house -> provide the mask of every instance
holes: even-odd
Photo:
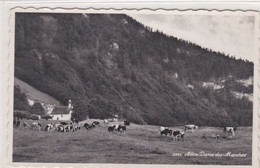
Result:
[[[113,122],[117,122],[118,120],[118,115],[113,115],[113,119],[112,120]]]
[[[55,106],[50,114],[50,116],[51,116],[53,120],[70,120],[71,118],[73,106],[71,104],[71,100],[69,100],[68,105],[69,106]]]

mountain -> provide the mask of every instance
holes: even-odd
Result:
[[[189,42],[162,33],[158,31],[154,32],[151,28],[145,26],[125,14],[59,14],[37,13],[17,13],[15,23],[15,76],[43,92],[48,94],[65,105],[70,98],[74,104],[74,117],[80,120],[87,118],[106,118],[116,114],[135,123],[150,124],[170,126],[191,123],[199,125],[217,126],[230,125],[252,125],[252,103],[245,94],[252,95],[253,91],[252,82],[244,86],[243,82],[253,77],[253,63],[245,60],[237,60],[233,57],[218,53]],[[242,94],[240,98],[236,93]]]

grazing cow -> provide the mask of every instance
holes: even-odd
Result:
[[[68,123],[64,122],[60,122],[60,124],[64,125],[68,125]]]
[[[169,136],[167,135],[171,136],[172,134],[172,129],[166,129],[160,132],[161,135],[164,135]]]
[[[237,129],[237,127],[224,127],[223,131],[226,133],[224,134],[228,133],[231,134],[227,137],[232,138],[235,136],[235,132]]]
[[[55,131],[59,131],[59,128],[64,126],[61,124],[55,124],[54,129]]]
[[[159,128],[160,132],[166,129],[170,129],[167,127],[160,126],[162,127]]]
[[[95,122],[91,122],[93,123],[91,124],[93,128],[97,125],[100,127],[100,123],[97,121],[93,121]]]
[[[189,125],[185,125],[185,127],[184,131],[186,132],[187,130],[191,130],[192,134],[194,130],[194,129],[198,129],[198,126],[191,124]]]
[[[172,134],[172,129],[170,129],[167,127],[160,127],[159,132],[160,130],[160,135],[164,135],[169,136],[167,135],[171,136]]]
[[[29,123],[28,122],[24,122],[23,124],[24,128],[28,128],[29,127]]]
[[[130,124],[130,122],[126,120],[125,122],[124,120],[124,125],[127,126],[131,125]]]
[[[126,132],[126,126],[123,126],[119,125],[117,129],[118,131],[118,133],[122,133],[125,134]]]
[[[93,127],[91,126],[87,123],[85,123],[84,126],[87,130],[91,129]]]
[[[114,126],[109,126],[108,128],[108,132],[113,132],[115,130],[115,126],[113,125]]]
[[[48,132],[56,129],[53,128],[55,128],[54,125],[55,127],[54,123],[50,124],[47,124],[45,128],[45,131],[49,131]]]
[[[64,125],[60,124],[56,124],[55,126],[55,130],[59,132],[65,132]]]
[[[179,138],[183,141],[184,141],[184,136],[185,132],[180,130],[175,130],[172,132],[173,138],[173,140],[177,141]]]
[[[112,126],[114,126],[114,129],[119,129],[117,128],[121,125],[120,124],[116,124]]]
[[[104,119],[104,124],[109,124],[108,120],[106,119]]]
[[[108,128],[108,132],[113,132],[114,130],[118,130],[118,129],[121,125],[120,124],[116,124],[116,125],[109,126]],[[123,129],[123,128],[122,127],[122,129]]]
[[[58,128],[58,132],[65,132],[65,130],[63,126],[62,126]]]
[[[93,123],[91,124],[91,128],[95,128],[96,125]]]
[[[76,131],[80,130],[80,126],[76,125],[75,127],[74,125],[73,132]]]
[[[72,122],[78,124],[80,122],[78,120],[74,119],[73,118]]]
[[[41,130],[41,124],[36,122],[33,122],[31,125],[31,129],[39,129],[40,132]]]
[[[64,126],[64,132],[73,132],[74,131],[73,126],[71,123],[70,125],[68,125]]]

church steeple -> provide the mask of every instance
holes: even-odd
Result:
[[[71,109],[72,108],[71,101],[70,99],[68,102],[68,109]]]

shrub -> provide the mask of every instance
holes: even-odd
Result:
[[[40,117],[43,119],[46,119],[47,122],[48,119],[52,119],[52,116],[48,115],[44,115]]]
[[[15,116],[13,117],[17,117],[19,119],[27,119],[31,116],[30,115],[29,113],[25,111],[21,111],[15,110],[13,115]]]
[[[38,120],[39,120],[39,116],[37,115],[32,115],[27,119]]]

